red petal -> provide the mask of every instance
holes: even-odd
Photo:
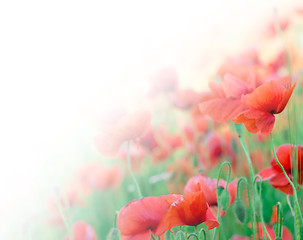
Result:
[[[220,224],[217,220],[216,218],[211,211],[209,207],[206,212],[206,219],[208,219],[204,222],[206,226],[207,226],[209,230],[214,228],[220,226]]]
[[[241,102],[239,99],[231,99],[227,98],[221,99],[214,99],[203,102],[199,104],[200,110],[204,114],[208,115],[216,121],[221,122],[226,122],[230,119],[236,117],[239,113],[243,112],[246,108]]]
[[[279,171],[271,167],[270,167],[268,168],[267,168],[258,173],[260,176],[262,180],[263,181],[271,179],[273,177],[281,171]]]
[[[247,94],[248,92],[247,84],[237,77],[231,74],[225,74],[223,80],[222,84],[226,97],[240,98],[243,94]]]

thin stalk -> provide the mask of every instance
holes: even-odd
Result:
[[[266,232],[267,237],[271,240],[272,240],[265,226],[263,215],[263,208],[261,196],[262,189],[262,185],[260,184],[259,194],[257,191],[256,186],[256,181],[259,177],[260,180],[262,180],[260,176],[261,175],[256,175],[254,179],[254,184],[255,192],[258,193],[259,199],[260,200],[259,204],[260,212],[260,216],[263,232],[263,239],[266,240],[265,234]]]
[[[206,233],[204,229],[202,228],[201,227],[199,234],[199,238],[202,240],[202,237],[201,236],[203,232],[203,240],[206,240]]]
[[[137,190],[139,197],[139,198],[143,198],[143,196],[140,189],[139,185],[133,172],[131,167],[130,156],[130,141],[128,141],[127,150],[128,167],[128,169],[130,173],[132,178]]]
[[[277,206],[277,217],[276,222],[277,226],[276,231],[276,237],[278,237],[282,238],[282,231],[283,215],[283,211],[282,206],[280,202],[278,202],[276,206]]]
[[[253,224],[252,228],[253,232],[253,239],[256,240],[256,231],[257,225],[255,207],[255,193],[253,185],[254,177],[254,171],[252,165],[250,156],[248,150],[247,146],[242,136],[242,131],[241,127],[243,127],[239,124],[235,124],[236,131],[237,131],[240,143],[247,159],[248,164],[249,166],[251,182],[251,187],[250,185],[252,196],[251,203],[251,207],[253,215]]]
[[[68,234],[69,240],[73,240],[73,236],[70,225],[67,218],[64,213],[63,209],[58,196],[55,196],[55,201],[59,211],[61,217],[63,221],[66,228]]]
[[[199,239],[196,233],[192,233],[188,235],[187,240],[191,238],[192,237],[194,237],[198,240],[199,240]]]
[[[294,202],[295,218],[295,225],[296,235],[296,239],[300,239],[300,221],[302,225],[303,223],[302,212],[301,212],[298,200],[296,187],[295,187],[293,183],[289,177],[281,163],[279,161],[276,154],[274,147],[272,133],[270,133],[270,134],[272,149],[274,156],[275,159],[277,163],[283,172],[288,181],[292,187],[293,191]],[[299,222],[298,220],[299,217]]]
[[[229,169],[227,182],[226,185],[226,190],[228,186],[230,180],[231,170],[230,162],[226,161],[222,163],[220,167],[217,179],[216,193],[217,197],[217,203],[218,209],[217,218],[219,222],[221,218],[220,217],[221,200],[220,196],[219,195],[218,186],[220,178],[221,173],[224,166],[224,165],[228,165]],[[220,225],[219,227],[216,228],[214,233],[213,240],[215,240],[217,231],[218,228],[220,229]],[[220,236],[220,231],[219,234]],[[220,240],[220,237],[219,238]]]

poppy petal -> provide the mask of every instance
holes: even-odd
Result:
[[[222,84],[226,97],[240,98],[242,94],[247,94],[248,88],[247,89],[247,84],[237,77],[231,74],[225,74],[223,79]]]
[[[260,175],[260,176],[262,180],[263,181],[268,180],[275,176],[275,175],[280,172],[275,169],[271,167],[264,169],[257,174]]]
[[[205,224],[208,228],[210,230],[216,227],[220,226],[220,224],[217,220],[213,213],[212,212],[210,208],[208,208],[206,212],[206,219],[208,219],[204,222]]]
[[[204,114],[208,115],[216,121],[221,122],[226,122],[230,119],[235,117],[245,110],[247,108],[242,104],[240,99],[222,98],[219,99],[213,99],[203,102],[199,104],[200,111]]]

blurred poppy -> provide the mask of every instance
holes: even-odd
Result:
[[[184,109],[188,109],[192,107],[197,104],[204,99],[208,99],[209,98],[211,94],[206,92],[204,93],[199,93],[191,89],[186,89],[182,90],[178,90],[173,93],[172,98],[172,102],[177,108]]]
[[[203,133],[207,131],[211,122],[208,116],[202,113],[201,112],[198,106],[196,106],[192,108],[190,112],[193,125],[196,131]]]
[[[182,193],[184,189],[186,183],[189,178],[193,175],[197,173],[198,173],[198,168],[193,166],[193,161],[190,159],[186,158],[182,158],[176,160],[167,167],[166,172],[170,173],[170,177],[167,184],[168,184],[168,188],[170,192],[178,193]]]
[[[234,118],[233,122],[240,124],[243,123],[248,131],[252,133],[256,133],[260,131],[261,133],[268,134],[272,131],[274,125],[275,119],[274,114],[278,114],[282,112],[287,104],[289,99],[291,96],[296,84],[294,84],[290,87],[289,87],[291,83],[290,78],[286,77],[266,82],[257,88],[250,94],[242,96],[241,100],[243,104],[247,107],[247,109]]]
[[[127,165],[128,153],[132,162],[132,168],[134,171],[138,171],[144,162],[144,159],[146,155],[145,152],[146,150],[139,144],[134,143],[129,146],[129,151],[126,145],[123,145],[120,149],[117,158],[123,160],[122,164]]]
[[[285,17],[279,18],[276,20],[271,21],[266,27],[265,31],[264,31],[267,36],[269,37],[273,37],[277,35],[277,30],[275,25],[278,24],[279,28],[283,31],[287,29],[290,24],[290,19],[284,16]],[[275,21],[279,21],[277,23],[273,22]]]
[[[138,138],[146,131],[150,124],[151,120],[151,115],[148,111],[140,110],[133,113],[126,114],[122,116],[117,120],[115,124],[110,124],[106,127],[104,126],[101,133],[95,137],[95,144],[100,153],[106,156],[110,157],[116,154],[119,148],[124,141],[134,140]]]
[[[165,92],[172,91],[176,89],[178,85],[178,81],[179,79],[177,71],[173,68],[171,67],[166,68],[162,69],[154,74],[151,78],[151,85],[150,94],[152,97],[155,96],[160,93]]]
[[[79,184],[79,188],[82,193],[89,193],[93,190],[96,190],[103,191],[107,189],[113,188],[117,188],[121,183],[123,179],[123,172],[120,166],[106,166],[99,163],[90,163],[80,169],[76,180]]]
[[[207,177],[202,174],[200,174],[191,178],[187,183],[184,189],[184,193],[185,195],[190,194],[194,192],[203,192],[207,202],[210,206],[217,206],[217,179],[212,179]],[[230,197],[230,202],[228,203],[232,204],[234,201],[236,197],[237,181],[237,179],[235,179],[231,182],[230,182],[227,189],[229,193]],[[219,188],[225,189],[226,187],[226,181],[220,179],[218,185]]]
[[[291,195],[293,194],[293,190],[290,184],[284,175],[283,171],[281,170],[274,157],[273,157],[271,161],[271,167],[265,169],[258,173],[264,182],[264,180],[269,180],[269,182],[273,187],[278,189],[283,192]],[[292,174],[291,159],[291,144],[284,144],[279,147],[276,151],[277,157],[281,164],[284,168],[290,179],[292,179],[291,172]],[[303,146],[297,146],[298,154],[298,176],[297,176],[299,184],[303,184]]]
[[[159,225],[166,225],[169,230],[173,227],[187,225],[192,226],[196,226],[204,222],[208,229],[212,229],[216,227],[221,226],[220,225],[216,218],[211,211],[208,205],[204,196],[203,192],[195,192],[190,194],[182,196],[177,200],[171,204],[169,209],[161,221]]]
[[[120,231],[122,236],[121,237],[122,240],[150,240],[151,236],[151,232],[156,235],[162,235],[167,229],[167,227],[163,225],[159,226],[159,222],[170,206],[170,202],[171,203],[178,199],[181,195],[170,194],[158,197],[147,197],[140,199],[132,201],[122,208],[119,213],[118,218],[118,228]]]
[[[225,74],[222,81],[214,81],[209,83],[209,86],[213,94],[213,98],[202,101],[199,105],[201,113],[208,115],[216,121],[221,122],[225,122],[232,118],[236,117],[239,114],[246,109],[245,105],[241,101],[241,96],[248,93],[252,92],[255,88],[256,84],[253,78],[250,78],[243,80],[233,75],[229,74]]]
[[[229,73],[233,75],[242,80],[252,79],[256,82],[256,87],[263,83],[267,77],[269,73],[267,67],[260,61],[259,53],[255,48],[251,48],[246,50],[242,53],[236,56],[229,57],[225,59],[225,60],[219,68],[217,73],[220,78],[223,78],[226,73]]]
[[[82,221],[79,221],[75,223],[72,228],[72,232],[73,240],[97,240],[97,238],[96,234],[94,230],[91,226],[86,223]],[[69,240],[69,237],[67,236],[66,235],[65,240]]]

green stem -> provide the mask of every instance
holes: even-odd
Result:
[[[224,166],[227,165],[228,165],[229,169],[227,182],[226,185],[226,190],[228,186],[230,180],[231,170],[230,162],[226,161],[222,163],[219,169],[219,173],[218,173],[216,189],[217,201],[218,210],[217,217],[218,221],[220,221],[220,214],[221,202],[219,196],[218,186],[220,178],[221,173]],[[214,237],[213,235],[213,240],[217,239],[216,238],[216,234],[218,230],[217,229],[219,228],[220,230],[220,225],[219,227],[215,228]]]
[[[198,234],[192,233],[188,235],[187,239],[190,239],[190,237],[194,237],[198,240],[199,240],[198,236],[196,235]]]
[[[199,232],[199,238],[202,240],[202,237],[201,236],[203,231],[203,240],[206,240],[206,233],[204,229],[202,227]]]
[[[139,197],[139,198],[143,198],[143,196],[140,189],[139,185],[133,172],[131,167],[130,156],[130,141],[128,141],[127,150],[128,167],[130,173],[136,187]]]
[[[64,213],[63,209],[58,196],[55,196],[55,201],[59,211],[61,217],[63,221],[66,228],[68,234],[69,240],[73,240],[73,236],[70,225],[67,218]]]
[[[266,240],[265,234],[266,232],[267,237],[271,240],[272,240],[265,226],[263,215],[263,208],[261,196],[262,189],[262,185],[260,184],[259,194],[256,187],[256,181],[259,177],[260,182],[262,180],[260,176],[261,175],[256,175],[254,179],[254,183],[253,183],[255,190],[256,193],[258,193],[259,204],[260,212],[260,216],[263,232],[263,239]]]
[[[300,223],[303,224],[303,220],[302,215],[299,204],[297,195],[297,191],[296,188],[286,172],[284,168],[278,159],[275,151],[274,146],[272,134],[271,132],[270,134],[272,149],[274,156],[275,159],[277,163],[283,172],[288,181],[292,187],[293,191],[294,202],[295,218],[295,225],[296,235],[296,239],[300,239]],[[299,222],[298,223],[297,218],[299,218]]]
[[[236,131],[237,131],[240,143],[247,159],[248,164],[249,166],[251,181],[251,191],[252,193],[251,206],[253,217],[253,224],[252,228],[253,232],[253,239],[257,240],[256,239],[256,232],[257,224],[256,220],[255,203],[255,193],[253,185],[254,177],[254,171],[252,166],[251,159],[249,154],[248,149],[244,140],[242,137],[242,129],[240,124],[235,124]]]
[[[283,215],[283,211],[282,206],[280,202],[278,202],[276,206],[277,208],[277,217],[276,222],[277,226],[276,231],[276,237],[278,237],[282,238],[282,231]]]

